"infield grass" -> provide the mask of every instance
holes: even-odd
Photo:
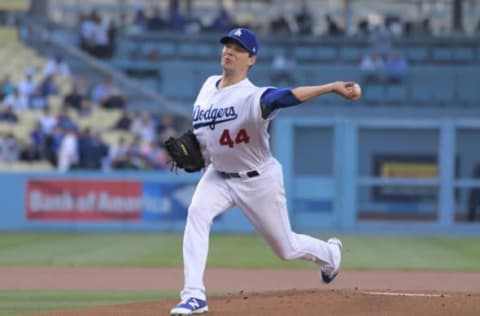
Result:
[[[93,291],[75,291],[71,290],[53,291],[38,290],[34,291],[0,291],[0,316],[25,315],[56,310],[64,310],[106,305],[124,304],[138,302],[159,300],[177,297],[178,293],[172,293],[153,291]]]
[[[149,233],[0,233],[0,265],[7,266],[108,266],[169,267],[182,265],[182,238],[181,234]],[[480,238],[432,237],[396,237],[374,236],[347,236],[341,236],[344,246],[344,253],[342,267],[346,269],[379,270],[434,270],[457,271],[480,271]],[[278,260],[263,240],[258,235],[224,234],[212,234],[208,266],[240,268],[311,268],[311,264],[300,260],[288,262]],[[326,236],[318,236],[325,240]]]

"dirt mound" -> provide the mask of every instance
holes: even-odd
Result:
[[[480,294],[462,293],[413,292],[373,291],[338,289],[334,290],[294,290],[258,293],[254,292],[242,292],[219,297],[209,297],[209,305],[210,311],[207,315],[266,316],[273,315],[278,316],[325,315],[362,316],[433,315],[437,316],[450,315],[476,316],[480,315]],[[168,301],[150,302],[79,309],[72,311],[64,311],[36,314],[46,316],[148,316],[169,315],[169,310],[178,301]]]

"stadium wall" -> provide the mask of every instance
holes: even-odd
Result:
[[[272,145],[275,155],[283,164],[288,203],[292,225],[296,230],[319,232],[330,230],[353,232],[357,231],[404,232],[409,228],[422,232],[480,232],[480,222],[467,220],[469,194],[476,188],[480,188],[480,179],[470,174],[480,162],[480,148],[476,145],[480,136],[480,121],[473,119],[402,119],[337,117],[333,118],[281,116],[276,119],[272,129]],[[2,190],[2,215],[0,230],[145,231],[182,231],[189,203],[200,175],[164,172],[84,172],[72,171],[67,173],[25,173],[3,172],[0,176]],[[254,229],[237,209],[223,214],[215,220],[212,230],[222,232],[250,232]]]

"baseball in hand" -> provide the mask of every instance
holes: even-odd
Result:
[[[352,96],[352,100],[356,100],[360,99],[362,92],[360,85],[357,83],[355,83],[352,88],[353,92]]]

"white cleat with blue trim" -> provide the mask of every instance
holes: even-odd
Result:
[[[204,300],[199,299],[195,298],[190,298],[182,301],[173,308],[171,309],[170,314],[173,316],[190,315],[195,314],[199,314],[208,312],[208,306],[206,301]]]

